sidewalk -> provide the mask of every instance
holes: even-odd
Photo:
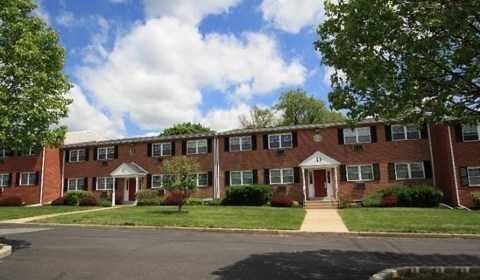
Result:
[[[307,232],[317,232],[342,233],[349,232],[347,228],[343,222],[336,209],[306,209],[306,213],[305,218],[301,227],[300,231]]]

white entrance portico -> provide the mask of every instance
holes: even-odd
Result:
[[[302,171],[304,200],[311,200],[320,199],[327,200],[336,200],[338,197],[338,168],[340,164],[338,161],[318,151],[317,151],[306,159],[299,165]]]
[[[135,195],[138,191],[140,187],[140,178],[145,176],[149,173],[140,166],[134,162],[128,163],[123,163],[114,170],[110,174],[113,178],[112,204],[112,206],[115,206],[115,193],[116,179],[121,178],[124,180],[124,190],[123,199],[125,202],[130,201],[136,201]]]

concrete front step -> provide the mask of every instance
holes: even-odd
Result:
[[[339,208],[339,203],[338,201],[334,201],[316,200],[307,200],[305,203],[305,208],[308,209],[335,209]]]

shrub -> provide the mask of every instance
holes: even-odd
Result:
[[[401,185],[397,185],[376,192],[362,201],[362,205],[366,207],[394,206],[407,207],[437,207],[442,200],[444,194],[438,189],[432,186],[426,185],[415,185],[409,186]]]
[[[97,200],[97,205],[101,207],[111,207],[112,203],[111,205],[111,199],[110,199],[103,197],[99,197],[101,198]]]
[[[480,209],[480,192],[473,192],[472,195],[474,208],[479,209]]]
[[[79,206],[96,206],[98,205],[98,201],[96,197],[92,194],[88,194],[90,195],[83,197],[79,199]]]
[[[22,198],[21,198],[17,196],[12,196],[8,197],[2,198],[0,200],[0,206],[22,206],[24,202],[23,202]]]
[[[158,191],[154,190],[142,190],[138,192],[137,192],[136,196],[137,202],[137,206],[149,206],[160,205],[162,202],[163,198]]]
[[[168,193],[164,200],[163,199],[162,205],[178,205],[182,203],[183,203],[184,199],[185,198],[183,193],[177,192],[172,192]]]
[[[292,207],[293,203],[293,199],[290,197],[286,195],[274,195],[271,200],[271,201],[270,205],[273,207]]]
[[[365,197],[362,201],[362,206],[367,207],[378,207],[382,206],[382,199],[384,195],[383,193],[379,191],[380,192],[376,192],[366,198]]]
[[[386,207],[394,207],[398,205],[398,198],[396,195],[392,194],[387,194],[389,195],[383,195],[381,202],[381,206]]]
[[[60,197],[56,199],[51,202],[51,205],[54,206],[59,206],[64,205],[65,202],[64,197]]]
[[[192,205],[197,206],[202,205],[204,204],[204,200],[199,198],[190,198],[186,203],[186,205]]]
[[[64,197],[64,203],[65,205],[74,206],[79,206],[79,203],[82,198],[92,195],[88,192],[84,191],[76,191],[72,192],[68,192]]]
[[[255,206],[259,206],[263,205],[267,203],[271,196],[272,190],[271,186],[267,185],[249,185],[245,186],[232,186],[228,187],[226,197],[223,204],[230,205],[240,205]]]
[[[296,208],[300,208],[302,205],[301,206],[300,202],[294,200],[292,203],[292,207]]]

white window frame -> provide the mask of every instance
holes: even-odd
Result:
[[[234,186],[238,186],[249,185],[253,184],[254,180],[253,175],[254,177],[253,170],[236,170],[234,171],[230,171],[230,185]],[[240,184],[233,184],[232,179],[232,174],[234,173],[240,173]],[[247,172],[251,173],[252,179],[252,183],[249,184],[245,183],[244,176],[245,172],[246,174]]]
[[[79,189],[79,181],[81,181],[84,185],[85,183],[85,178],[83,177],[79,177],[75,178],[68,178],[67,181],[67,192],[78,191],[84,190],[83,187]],[[70,182],[73,181],[75,182],[74,186],[75,185],[74,189],[70,189]]]
[[[476,125],[477,133],[477,139],[475,140],[467,140],[465,139],[465,135],[464,130],[465,132],[465,126],[467,125],[462,125],[462,138],[463,142],[473,142],[480,141],[480,125]]]
[[[374,181],[375,179],[375,174],[373,164],[361,164],[359,165],[347,165],[345,169],[346,171],[347,181],[350,182],[363,182]],[[372,178],[370,179],[364,179],[362,173],[362,167],[370,167],[372,172]],[[359,175],[359,179],[355,180],[349,178],[349,175],[348,168],[357,168],[358,173]]]
[[[85,149],[74,149],[69,151],[69,162],[79,162],[84,161],[86,160],[86,156],[87,150]],[[84,151],[85,154],[84,159],[80,159],[80,151]],[[77,156],[73,157],[71,156],[75,154]]]
[[[391,136],[392,134],[392,141],[399,141],[412,140],[416,140],[421,139],[421,132],[419,128],[415,126],[416,128],[416,133],[417,131],[418,137],[416,138],[408,138],[408,128],[409,126],[413,126],[415,125],[408,124],[410,125],[406,125],[396,124],[397,125],[392,125],[390,128]],[[397,127],[402,127],[403,131],[403,138],[399,139],[395,139],[394,136],[394,128],[399,128]]]
[[[36,172],[20,172],[19,177],[20,175],[19,185],[22,186],[33,186],[35,185],[35,181],[34,182],[30,182],[31,177],[32,173],[35,177],[35,180],[37,179],[36,176],[37,176]],[[23,182],[23,176],[24,174],[28,174],[27,179],[28,182]]]
[[[229,138],[229,151],[232,152],[247,151],[251,151],[253,148],[253,142],[252,140],[253,136],[249,135],[245,136],[234,136]],[[239,141],[239,149],[237,150],[232,150],[232,143],[234,139],[238,139]],[[249,139],[250,143],[250,148],[244,148],[244,144],[243,140],[245,139]]]
[[[114,160],[115,158],[115,146],[107,146],[105,147],[97,147],[97,160],[102,161]],[[105,150],[105,158],[100,158],[100,150]],[[109,156],[109,149],[113,149],[112,157],[110,159]]]
[[[294,184],[295,180],[295,173],[293,168],[274,168],[269,170],[269,180],[270,184],[278,185],[293,184]],[[280,172],[281,183],[276,183],[272,182],[272,171],[278,171],[279,170]],[[292,172],[292,181],[290,182],[285,182],[284,179],[284,171],[286,170],[291,170]]]
[[[5,159],[7,157],[7,153],[6,148],[2,148],[1,150],[0,148],[0,159]]]
[[[203,139],[187,140],[186,147],[186,153],[187,155],[206,154],[208,153],[208,139],[205,138]],[[205,152],[200,152],[199,149],[200,145],[199,144],[204,141],[206,148]],[[191,153],[190,151],[189,153],[189,144],[191,144],[194,143],[195,148],[195,152]]]
[[[200,173],[196,173],[195,176],[196,186],[201,188],[203,187],[207,187],[208,185],[208,172],[198,172]],[[205,185],[200,185],[200,175],[205,175],[207,176],[207,180]]]
[[[172,154],[172,143],[170,142],[162,142],[160,143],[152,143],[151,146],[152,157],[158,157],[171,156]],[[170,154],[166,154],[164,150],[164,148],[166,145],[170,146]],[[155,146],[160,146],[160,154],[155,154]]]
[[[397,162],[394,164],[395,172],[395,176],[396,180],[400,181],[403,180],[422,180],[426,179],[425,166],[424,162]],[[412,178],[411,165],[413,164],[419,164],[422,166],[423,176],[424,177]],[[402,164],[406,164],[408,169],[408,178],[398,178],[397,166]]]
[[[151,188],[154,189],[163,189],[164,187],[164,176],[166,175],[162,174],[153,174],[151,177]],[[154,177],[160,177],[160,179],[161,185],[159,186],[155,186],[154,183]]]
[[[290,131],[289,133],[284,133],[268,134],[268,149],[285,149],[292,148],[293,146],[293,135]],[[279,137],[279,146],[277,147],[272,147],[271,144],[271,138],[277,136]],[[290,136],[291,140],[291,144],[288,146],[283,146],[283,143],[282,138],[286,136]]]
[[[365,144],[372,143],[372,141],[371,128],[368,126],[364,127],[359,127],[351,129],[352,128],[343,128],[343,140],[344,144],[349,145],[361,144]],[[360,142],[359,139],[359,131],[363,129],[368,130],[369,132],[369,141],[364,141]],[[347,143],[346,139],[346,135],[345,131],[348,130],[352,131],[355,137],[355,142],[353,143]]]
[[[468,185],[470,187],[478,187],[480,186],[480,182],[479,184],[471,184],[470,181],[471,183],[470,176],[471,178],[469,171],[473,169],[480,169],[480,166],[470,166],[472,167],[467,167],[467,171]]]
[[[0,187],[9,187],[11,183],[10,180],[10,174],[8,173],[0,173]],[[4,178],[6,177],[7,179],[5,180]]]
[[[113,177],[105,176],[103,177],[97,177],[96,180],[96,187],[95,185],[96,191],[113,191],[114,186],[115,188]],[[105,185],[100,188],[99,187],[99,183],[101,179],[105,179]],[[112,180],[112,189],[111,189],[107,187],[108,185],[107,180]]]

